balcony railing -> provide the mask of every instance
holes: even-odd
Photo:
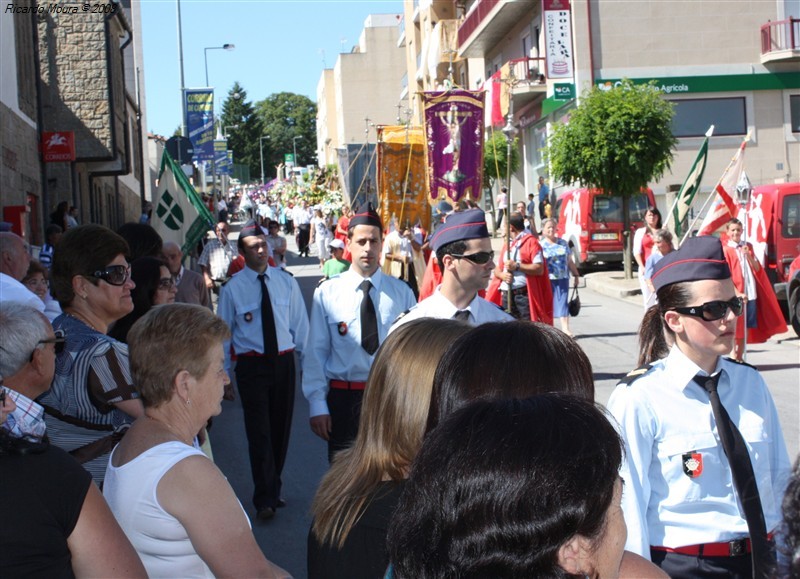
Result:
[[[459,28],[458,33],[458,45],[463,46],[473,33],[481,24],[488,14],[494,9],[496,5],[504,0],[477,0],[476,4],[467,15],[464,21]]]
[[[544,57],[536,58],[522,58],[510,60],[508,63],[516,79],[520,81],[520,84],[531,85],[546,84],[546,70]]]
[[[773,52],[794,51],[800,50],[800,19],[796,18],[790,18],[785,20],[773,22],[769,22],[761,27],[761,52],[762,56]]]

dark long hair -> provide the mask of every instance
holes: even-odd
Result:
[[[664,314],[673,308],[688,306],[692,296],[689,282],[681,282],[668,285],[661,288],[655,293],[659,301],[646,311],[639,328],[639,352],[638,365],[640,366],[651,363],[665,357],[674,342],[674,333],[666,324],[664,320]]]
[[[390,559],[397,579],[504,577],[570,577],[559,565],[559,548],[578,534],[597,546],[606,529],[606,514],[612,501],[622,457],[622,443],[614,428],[594,403],[565,394],[544,394],[523,400],[479,400],[457,410],[428,435],[414,465],[389,528],[388,545]]]
[[[0,456],[9,455],[16,455],[35,454],[43,452],[50,446],[46,440],[27,437],[15,437],[3,428],[0,428]]]
[[[127,334],[133,324],[153,307],[153,303],[160,279],[160,267],[168,267],[165,261],[154,257],[141,257],[131,263],[131,278],[137,286],[131,290],[131,295],[134,306],[133,310],[114,324],[108,335],[119,341],[127,343]]]
[[[654,231],[662,228],[662,216],[659,209],[654,206],[648,206],[645,212],[645,216],[647,212],[653,213],[657,219],[656,226],[654,229]]]

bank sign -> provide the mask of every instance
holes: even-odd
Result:
[[[762,90],[783,90],[800,88],[800,76],[796,73],[775,73],[771,74],[748,74],[658,78],[630,79],[634,84],[646,84],[652,81],[659,90],[668,95],[677,94],[739,91]],[[602,90],[609,90],[621,84],[622,79],[597,79],[595,85]]]

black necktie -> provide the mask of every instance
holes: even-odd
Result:
[[[268,358],[276,357],[278,353],[278,344],[273,311],[266,282],[266,275],[262,273],[257,276],[261,287],[261,316],[264,353]]]
[[[753,469],[744,439],[722,404],[717,391],[719,373],[713,377],[699,375],[695,376],[694,381],[703,387],[708,393],[714,417],[722,446],[731,468],[733,482],[744,512],[751,540],[752,552],[753,576],[757,579],[769,577],[775,563],[771,546],[768,540],[764,515]]]
[[[466,310],[459,310],[454,314],[453,319],[466,322],[469,322],[470,315],[470,311],[468,309]]]
[[[360,310],[361,340],[361,344],[365,351],[372,355],[375,353],[379,346],[379,341],[377,319],[375,308],[369,293],[372,286],[371,282],[366,278],[360,285],[363,295]]]

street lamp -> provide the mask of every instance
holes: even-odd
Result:
[[[212,47],[205,47],[204,50],[205,70],[206,86],[209,86],[208,68],[207,61],[207,51],[217,49],[227,50],[231,50],[235,49],[235,45],[226,43],[222,46]]]
[[[296,149],[296,140],[299,139],[303,139],[302,135],[298,135],[293,137],[293,156],[295,168],[298,165]]]
[[[263,187],[265,182],[264,179],[264,169],[263,146],[263,139],[270,139],[270,135],[266,135],[259,138],[260,155],[261,173],[261,182]]]
[[[226,140],[229,136],[228,131],[230,129],[238,129],[240,125],[238,124],[233,124],[235,125],[225,126],[223,129],[223,135]]]

